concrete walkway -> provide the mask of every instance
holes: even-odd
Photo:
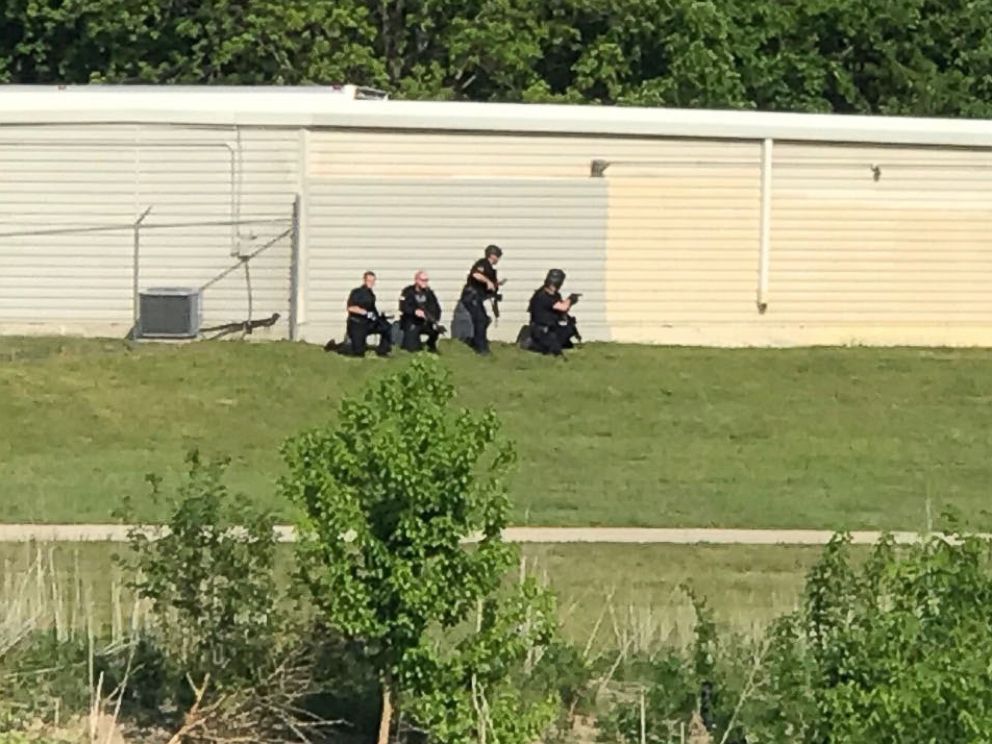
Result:
[[[505,537],[509,542],[545,544],[579,543],[624,544],[664,544],[681,545],[704,544],[742,545],[822,545],[828,542],[833,533],[826,530],[781,530],[698,528],[571,528],[549,527],[516,527],[507,529]],[[80,525],[0,524],[0,542],[126,542],[130,527],[126,525],[96,524]],[[882,533],[874,531],[861,531],[851,533],[854,544],[871,544],[877,541]],[[898,532],[892,534],[898,543],[910,543],[919,539],[919,534],[911,532]],[[291,527],[277,527],[279,541],[292,542],[294,535]],[[158,528],[148,527],[149,534],[155,534]]]

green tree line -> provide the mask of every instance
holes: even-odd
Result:
[[[992,36],[987,29],[992,0],[0,0],[0,83],[320,84],[350,82],[381,87],[396,97],[490,101],[520,101],[980,117],[992,112]]]

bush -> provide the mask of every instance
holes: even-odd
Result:
[[[491,596],[481,603],[475,629],[446,649],[439,644],[417,650],[408,662],[402,688],[409,698],[408,711],[436,744],[459,744],[470,741],[490,741],[508,744],[530,744],[549,733],[562,701],[556,683],[552,680],[554,656],[545,656],[544,651],[555,643],[557,632],[554,598],[529,579],[507,596]]]
[[[272,516],[254,511],[224,486],[224,463],[205,463],[195,452],[189,456],[189,475],[178,493],[165,535],[150,535],[138,527],[130,535],[131,556],[119,559],[134,575],[131,586],[140,600],[151,603],[151,631],[133,641],[126,713],[182,727],[184,741],[244,740],[299,741],[331,729],[325,714],[335,701],[354,720],[354,689],[362,689],[363,671],[353,652],[341,643],[339,636],[309,621],[306,612],[290,612],[293,587],[281,591],[276,580],[277,541]],[[158,496],[159,481],[151,479]]]
[[[0,732],[23,729],[36,725],[51,723],[58,717],[63,719],[87,713],[91,702],[90,673],[95,680],[102,677],[104,694],[118,687],[124,677],[128,653],[127,647],[119,645],[105,645],[96,641],[91,649],[87,639],[76,637],[59,639],[54,630],[40,630],[29,633],[0,657]]]
[[[858,569],[852,560],[848,538],[834,538],[808,579],[802,608],[772,630],[766,689],[756,702],[754,730],[768,739],[783,735],[802,742],[963,742],[992,740],[992,581],[989,571],[989,542],[977,537],[933,537],[908,548],[897,548],[890,538],[879,543]]]
[[[846,536],[835,536],[808,575],[800,608],[775,622],[763,637],[751,644],[718,642],[712,620],[701,606],[692,655],[666,654],[648,666],[646,704],[648,742],[676,742],[682,725],[695,713],[717,741],[758,743],[788,741],[803,744],[901,744],[905,742],[992,742],[992,575],[989,570],[990,542],[976,536],[930,537],[912,546],[900,548],[889,537],[876,544],[865,561],[855,560]],[[641,708],[637,702],[618,705],[605,721],[604,736],[612,741],[639,742]]]
[[[164,536],[152,537],[138,527],[130,534],[131,557],[123,561],[134,578],[130,585],[140,599],[150,602],[157,622],[156,637],[183,672],[198,680],[209,674],[215,685],[237,685],[257,681],[269,668],[279,652],[284,617],[280,609],[281,596],[275,581],[276,539],[273,516],[251,510],[243,498],[230,494],[223,480],[225,463],[204,463],[195,451],[188,456],[189,472],[187,481],[181,487]],[[156,498],[161,498],[158,479],[150,479]]]
[[[687,651],[672,649],[662,652],[657,657],[634,664],[635,673],[644,695],[644,722],[648,741],[654,744],[677,742],[694,717],[707,731],[718,734],[718,739],[729,729],[726,741],[733,743],[744,741],[738,718],[734,714],[746,686],[745,665],[742,661],[747,655],[748,645],[739,639],[731,638],[721,641],[713,614],[703,598],[696,595],[690,587],[682,587],[689,595],[696,613],[696,621],[693,643]],[[603,741],[639,742],[641,727],[640,692],[635,700],[619,703],[604,718],[601,732]]]

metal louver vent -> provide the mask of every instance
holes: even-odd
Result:
[[[137,336],[143,338],[194,338],[199,334],[201,317],[201,298],[199,290],[184,288],[156,288],[142,291],[140,295],[140,311]]]

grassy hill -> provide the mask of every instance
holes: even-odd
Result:
[[[520,453],[520,467],[512,485],[517,524],[858,528],[922,528],[929,498],[934,516],[951,504],[976,515],[986,508],[992,437],[992,351],[907,349],[719,350],[590,345],[564,363],[500,347],[490,359],[478,359],[462,348],[447,344],[442,351],[455,376],[461,405],[496,407]],[[278,447],[287,436],[333,415],[340,396],[404,360],[347,360],[301,344],[201,343],[175,346],[57,338],[0,340],[0,521],[107,521],[124,494],[131,496],[143,518],[156,519],[164,509],[149,498],[144,475],[154,473],[173,479],[183,468],[183,453],[191,447],[232,458],[231,483],[250,498],[278,509],[274,485],[282,470]]]

